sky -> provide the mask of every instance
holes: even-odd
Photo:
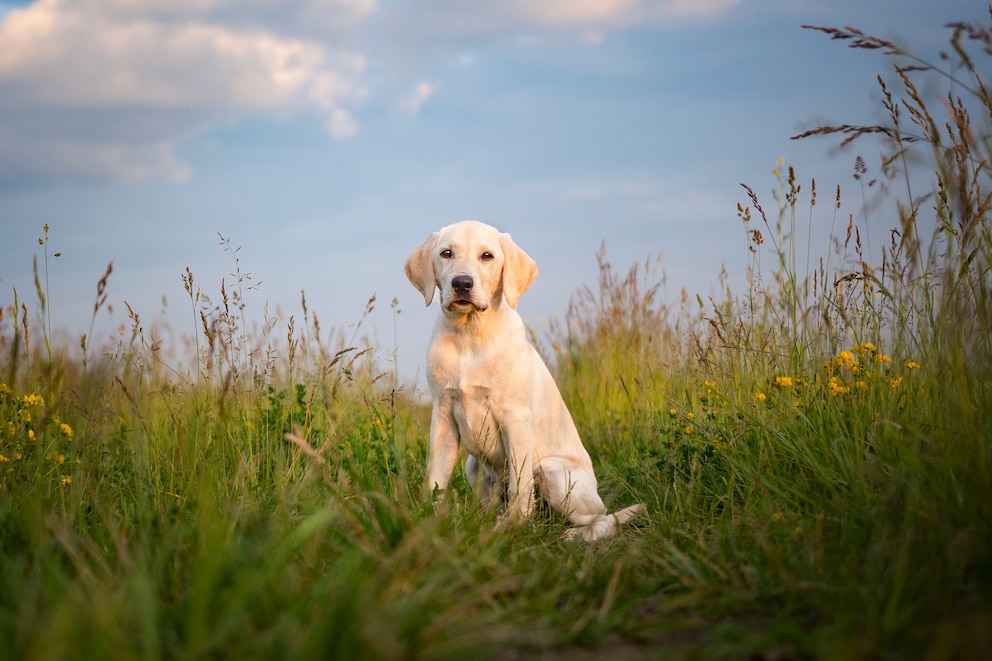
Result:
[[[853,26],[931,55],[947,45],[950,20],[989,20],[981,2],[953,0],[427,0],[0,0],[0,307],[8,324],[15,293],[37,315],[32,259],[44,266],[43,225],[49,232],[48,291],[53,326],[74,339],[89,329],[99,281],[112,261],[107,303],[95,322],[98,336],[128,322],[125,301],[149,329],[157,319],[179,337],[197,332],[181,277],[189,267],[199,288],[217,302],[222,278],[230,288],[234,269],[250,274],[244,301],[250,326],[269,316],[302,318],[301,289],[324,330],[350,333],[374,293],[378,302],[362,326],[387,364],[396,353],[404,380],[422,378],[424,353],[436,313],[403,276],[403,261],[432,231],[461,219],[480,219],[510,233],[540,266],[539,278],[520,301],[519,312],[536,328],[562,315],[578,288],[596,285],[598,249],[621,271],[660,252],[666,296],[709,296],[723,267],[732,283],[746,282],[747,246],[736,212],[747,182],[770,209],[778,159],[795,166],[801,183],[814,179],[822,196],[839,184],[847,191],[844,214],[860,214],[860,196],[850,175],[857,153],[876,168],[879,152],[868,145],[839,153],[830,139],[789,140],[821,119],[851,124],[879,121],[877,74],[891,75],[882,54],[850,49],[800,25]],[[894,221],[869,215],[864,221],[880,247]],[[812,238],[824,254],[829,210],[823,209]],[[218,243],[221,236],[240,249],[235,256]]]

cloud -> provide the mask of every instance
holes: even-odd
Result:
[[[0,124],[13,135],[0,142],[0,177],[10,179],[27,160],[35,177],[71,178],[125,180],[155,177],[182,179],[189,176],[188,168],[178,163],[173,153],[177,142],[224,118],[245,113],[278,114],[313,111],[323,116],[331,137],[348,138],[358,131],[352,111],[364,101],[365,58],[361,53],[332,50],[316,39],[286,34],[253,23],[251,19],[286,3],[270,0],[89,0],[41,0],[4,16],[0,30]],[[371,0],[293,3],[299,16],[341,26],[360,19],[375,7]],[[131,132],[107,120],[124,116]],[[219,22],[236,8],[238,22]]]
[[[531,2],[527,0],[516,0],[509,5],[522,17],[534,23],[556,26],[603,26],[621,24],[634,20],[639,16],[642,3],[637,0],[544,0],[540,2]]]
[[[422,0],[415,2],[394,4],[382,10],[398,37],[403,33],[444,40],[462,41],[480,38],[514,38],[546,32],[576,32],[583,40],[589,35],[639,24],[659,24],[696,18],[715,18],[738,4],[742,0],[540,0],[476,0],[468,3],[461,0]]]
[[[409,94],[400,99],[399,104],[400,108],[405,112],[411,114],[416,114],[420,108],[437,90],[437,85],[424,81],[420,81]]]
[[[370,99],[370,79],[381,99],[398,99],[400,110],[414,115],[438,89],[438,83],[424,81],[426,63],[453,62],[466,71],[485,43],[538,44],[565,36],[565,43],[594,47],[622,28],[717,16],[741,0],[398,0],[379,6],[376,0],[38,0],[0,15],[0,183],[63,180],[108,181],[158,179],[185,181],[193,174],[177,155],[179,144],[220,124],[248,115],[280,117],[312,113],[332,139],[345,140],[359,134],[361,111]],[[388,88],[394,85],[413,89],[399,95]]]
[[[110,180],[125,181],[137,181],[159,179],[179,183],[191,179],[191,169],[177,160],[172,142],[149,140],[130,144],[125,142],[95,141],[64,135],[49,137],[42,135],[25,135],[5,128],[0,130],[0,182],[11,184],[27,184],[56,179],[94,182]]]
[[[357,122],[349,111],[336,107],[324,121],[324,126],[326,131],[331,137],[341,140],[347,139],[356,136],[359,130],[359,127]]]
[[[623,27],[642,22],[651,22],[698,17],[709,18],[722,14],[741,0],[544,0],[538,3],[527,0],[514,0],[509,6],[522,18],[533,23],[556,27],[575,27],[601,29]]]
[[[379,61],[392,75],[408,79],[421,77],[424,69],[433,68],[439,62],[450,61],[454,53],[462,61],[495,42],[538,47],[549,43],[598,47],[614,32],[635,26],[663,27],[687,21],[712,20],[720,17],[743,0],[472,0],[406,0],[383,4],[370,21],[384,38]]]

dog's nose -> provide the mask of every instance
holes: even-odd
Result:
[[[467,295],[472,290],[474,283],[473,277],[466,275],[452,277],[451,285],[453,290],[460,295]]]

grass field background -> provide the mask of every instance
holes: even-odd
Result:
[[[768,200],[744,187],[738,213],[742,248],[752,254],[746,287],[736,291],[721,277],[722,297],[666,302],[655,260],[619,270],[600,254],[600,280],[576,292],[568,313],[532,339],[547,357],[592,457],[608,506],[645,502],[649,513],[609,542],[564,543],[565,522],[546,508],[522,526],[494,529],[495,514],[479,510],[459,470],[446,496],[431,501],[421,493],[430,410],[397,385],[388,359],[357,332],[329,338],[310,311],[248,333],[240,279],[207,299],[190,271],[183,277],[190,303],[189,347],[196,368],[179,373],[161,358],[167,350],[146,334],[139,310],[128,308],[132,326],[107,341],[54,342],[47,291],[59,272],[43,228],[35,293],[13,292],[0,322],[0,655],[17,659],[248,658],[651,658],[662,657],[989,658],[992,654],[992,305],[989,131],[992,103],[982,77],[992,33],[985,25],[953,25],[943,69],[851,29],[823,31],[853,47],[891,51],[895,67],[878,80],[884,121],[876,126],[826,126],[812,132],[867,146],[866,135],[883,137],[880,175],[858,185],[884,187],[895,204],[890,245],[874,256],[861,247],[859,218],[838,216],[840,188],[815,188],[781,162]],[[812,246],[798,239],[814,221],[836,227],[829,246]],[[949,95],[926,103],[914,82],[927,75],[942,81]],[[94,317],[106,302],[112,283],[110,269],[97,284]],[[913,190],[907,171],[931,173],[926,190]]]

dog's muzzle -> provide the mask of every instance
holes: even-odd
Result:
[[[480,305],[475,301],[473,296],[474,280],[472,276],[468,275],[459,275],[453,277],[450,282],[451,294],[451,299],[446,307],[450,310],[464,310],[470,307],[480,311],[485,311],[488,307]]]

